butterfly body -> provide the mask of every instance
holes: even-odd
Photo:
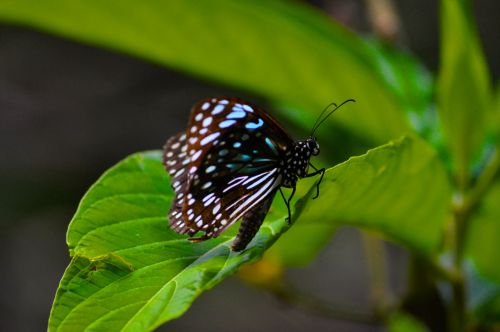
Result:
[[[289,211],[288,221],[290,222],[290,201],[294,193],[297,179],[324,173],[324,168],[308,174],[310,157],[319,154],[319,145],[314,137],[295,142],[272,117],[256,106],[235,98],[214,98],[201,101],[193,107],[186,131],[170,138],[165,145],[164,154],[164,164],[172,179],[172,186],[175,192],[175,197],[169,213],[169,222],[172,229],[179,233],[193,235],[199,232],[205,233],[200,237],[190,239],[196,242],[216,237],[237,220],[242,219],[240,230],[233,244],[233,250],[238,251],[243,250],[255,235],[264,219],[278,190],[284,198],[281,187],[292,188],[292,194],[285,201]]]
[[[291,188],[295,187],[297,180],[306,176],[308,173],[310,157],[319,154],[319,146],[317,142],[314,138],[310,137],[305,140],[294,142],[291,149],[287,151],[283,159],[280,163],[284,179],[282,186],[284,187]]]

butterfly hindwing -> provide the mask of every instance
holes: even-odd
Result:
[[[189,158],[187,152],[186,134],[182,132],[168,139],[164,147],[163,162],[168,173],[171,177],[171,181],[175,194],[169,214],[169,221],[170,227],[180,234],[192,234],[193,232],[184,221],[182,217],[182,209],[184,202],[184,197],[188,188],[188,173],[186,172],[186,168],[189,163]]]

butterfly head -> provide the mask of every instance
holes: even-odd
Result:
[[[311,155],[315,156],[319,155],[320,151],[319,145],[316,138],[311,136],[307,138],[305,142],[306,144],[307,149],[310,151]]]

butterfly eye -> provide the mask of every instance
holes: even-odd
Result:
[[[319,154],[320,152],[320,150],[319,145],[315,139],[310,139],[312,140],[309,140],[308,144],[311,151],[311,154],[315,156]]]
[[[316,156],[319,155],[320,151],[319,146],[315,146],[317,147],[314,147],[312,151],[312,155]]]

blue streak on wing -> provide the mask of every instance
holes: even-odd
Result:
[[[246,124],[245,125],[246,128],[251,130],[256,129],[260,127],[264,124],[264,122],[263,120],[259,118],[257,123],[250,122]]]
[[[265,141],[266,143],[269,148],[270,148],[277,156],[278,152],[274,143],[267,137],[266,136]]]

